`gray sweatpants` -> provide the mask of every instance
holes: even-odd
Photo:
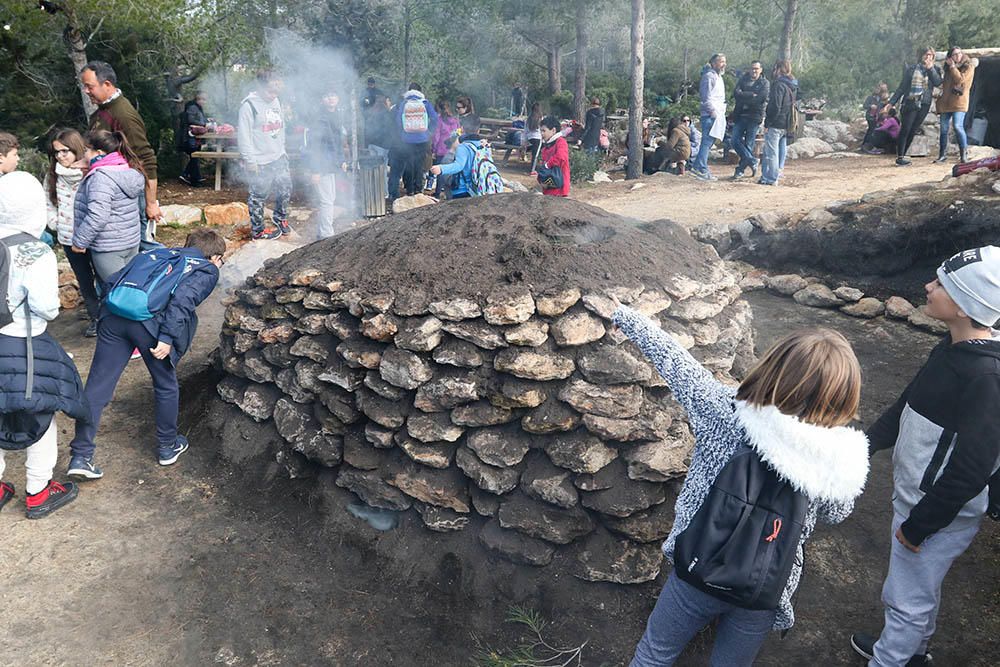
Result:
[[[902,667],[915,655],[926,653],[929,640],[936,630],[936,618],[939,611],[942,581],[955,559],[966,550],[979,530],[979,523],[956,530],[936,533],[924,540],[919,553],[910,552],[894,537],[897,530],[906,517],[894,512],[889,570],[883,587],[882,598],[885,609],[884,629],[874,647],[873,656],[868,667]]]
[[[340,231],[334,225],[336,196],[336,177],[333,172],[319,175],[319,182],[315,184],[316,192],[316,198],[318,206],[316,214],[318,221],[318,235],[319,239],[329,238]]]
[[[125,250],[102,252],[91,250],[90,254],[95,272],[101,283],[107,282],[109,277],[126,266],[138,253],[139,247],[125,249]]]

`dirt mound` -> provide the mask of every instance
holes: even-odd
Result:
[[[711,265],[715,255],[672,221],[641,223],[571,200],[527,194],[504,194],[425,207],[313,244],[268,265],[263,275],[287,275],[303,268],[319,270],[326,280],[342,280],[345,287],[371,293],[383,292],[389,284],[423,290],[431,298],[484,294],[505,283],[526,284],[538,293],[571,285],[587,291],[638,279],[651,286],[660,284],[668,275],[681,274],[698,282],[712,282]]]

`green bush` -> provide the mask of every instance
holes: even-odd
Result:
[[[563,91],[551,96],[549,100],[549,105],[550,113],[558,118],[571,118],[573,115],[573,94],[569,91]]]
[[[592,180],[595,172],[600,169],[602,161],[600,153],[581,150],[570,150],[570,179],[572,184],[577,184]]]
[[[20,159],[18,169],[30,173],[41,181],[44,177],[48,170],[48,159],[45,154],[34,148],[22,146],[18,150],[18,155]]]

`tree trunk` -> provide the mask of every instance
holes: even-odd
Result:
[[[631,90],[629,107],[628,156],[626,179],[635,179],[641,175],[643,156],[642,127],[644,87],[644,48],[645,0],[631,0],[632,12],[631,35]]]
[[[588,23],[587,0],[577,0],[576,13],[576,41],[574,91],[574,117],[582,121],[587,106],[586,99],[587,60],[588,42]]]
[[[787,0],[786,7],[784,13],[784,23],[778,53],[777,60],[786,60],[790,62],[792,57],[792,37],[796,15],[798,8],[799,0]]]
[[[86,49],[87,45],[81,33],[75,11],[71,5],[67,4],[63,9],[67,23],[63,36],[68,51],[68,55],[73,65],[77,86],[80,91],[84,113],[87,119],[96,111],[96,106],[85,93],[80,78],[80,74],[88,61]]]
[[[411,76],[410,68],[411,34],[411,8],[408,2],[404,5],[404,36],[403,73],[403,86],[408,88]]]
[[[557,45],[553,45],[546,51],[547,59],[548,82],[549,94],[555,95],[561,92],[561,46]]]

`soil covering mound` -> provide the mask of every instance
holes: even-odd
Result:
[[[717,252],[668,220],[644,226],[573,201],[526,195],[501,195],[423,208],[295,251],[272,262],[248,280],[226,312],[219,353],[226,376],[216,387],[223,402],[211,420],[225,451],[246,462],[249,451],[261,451],[294,477],[315,476],[320,489],[346,489],[372,508],[410,513],[400,531],[417,524],[434,531],[474,534],[485,548],[516,563],[542,567],[563,558],[579,579],[637,584],[657,577],[661,560],[659,544],[672,525],[672,501],[685,472],[693,441],[682,411],[640,351],[609,324],[616,298],[652,318],[721,378],[739,371],[753,355],[749,308]]]

